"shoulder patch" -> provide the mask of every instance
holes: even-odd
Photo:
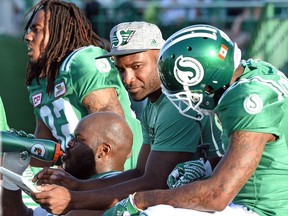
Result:
[[[41,104],[42,100],[42,92],[41,92],[39,93],[38,93],[34,95],[32,95],[33,106],[36,107]]]
[[[54,88],[54,96],[55,98],[65,94],[66,92],[66,87],[64,81],[62,81],[62,82],[55,85]]]
[[[260,112],[263,108],[263,102],[260,96],[256,94],[252,94],[245,98],[243,105],[244,108],[247,113],[252,114],[256,114]]]
[[[95,65],[96,67],[99,71],[99,72],[103,73],[107,73],[110,72],[111,68],[111,66],[108,60],[104,58],[102,59],[96,59]]]

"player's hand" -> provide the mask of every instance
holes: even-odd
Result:
[[[43,168],[40,172],[36,174],[32,180],[32,182],[37,182],[37,185],[50,184],[55,184],[63,186],[71,190],[78,190],[80,186],[81,182],[81,181],[74,177],[70,174],[63,170],[51,168]]]
[[[41,186],[37,186],[37,189],[41,191],[42,192],[32,193],[31,195],[34,200],[43,208],[47,211],[53,214],[60,215],[64,214],[68,212],[73,208],[71,205],[71,201],[72,193],[74,193],[70,191],[64,187],[56,185],[45,185]]]
[[[212,172],[212,169],[209,161],[204,162],[204,159],[200,159],[198,160],[194,160],[178,164],[173,170],[168,177],[167,182],[168,187],[171,188],[179,187],[180,186],[197,180],[204,179],[211,176]]]
[[[138,209],[135,204],[134,201],[134,195],[136,194],[132,195],[130,194],[128,198],[124,199],[119,202],[113,207],[106,211],[103,216],[128,216],[139,215],[139,213],[143,210]]]
[[[13,128],[12,127],[9,131],[9,132],[22,137],[31,138],[31,139],[35,138],[34,134],[28,133],[28,135],[25,131],[21,130],[17,130]]]
[[[3,158],[3,162],[2,166],[5,168],[10,170],[11,171],[20,175],[22,175],[25,170],[28,166],[30,162],[30,158],[32,158],[27,154],[29,153],[25,151],[25,152],[18,153],[20,152],[5,152]],[[8,179],[5,175],[3,175],[3,179],[2,186],[7,189],[15,191],[20,189],[19,188],[19,187]]]

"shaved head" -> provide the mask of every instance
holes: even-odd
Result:
[[[63,159],[65,170],[76,177],[81,179],[85,179],[92,175],[113,170],[114,171],[124,171],[124,164],[126,160],[130,155],[133,141],[133,133],[123,117],[113,112],[96,112],[86,116],[80,120],[75,130],[75,136],[69,143],[66,152],[66,157]]]

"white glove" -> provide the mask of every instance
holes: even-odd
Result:
[[[212,170],[211,165],[209,161],[204,162],[204,158],[203,160],[202,158],[198,160],[194,160],[178,164],[173,170],[168,177],[167,182],[168,187],[171,188],[179,187],[180,186],[197,180],[204,179],[211,176],[212,172]]]
[[[30,162],[30,158],[31,158],[28,154],[28,152],[20,152],[22,153],[16,152],[5,152],[3,158],[3,167],[10,170],[11,171],[20,175],[22,175],[28,166]],[[19,187],[8,179],[4,174],[3,177],[2,186],[7,189],[15,191],[20,189],[19,188]]]

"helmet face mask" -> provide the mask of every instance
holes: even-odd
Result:
[[[160,51],[158,59],[158,70],[162,85],[163,92],[177,108],[180,113],[191,118],[191,114],[188,110],[196,111],[196,119],[194,114],[193,119],[199,120],[203,118],[203,109],[209,110],[213,110],[217,103],[215,95],[219,98],[219,92],[223,92],[229,84],[235,70],[239,65],[241,57],[241,53],[236,44],[232,42],[226,34],[220,30],[212,26],[206,25],[195,25],[179,30],[167,39]]]
[[[189,91],[176,92],[178,93],[170,94],[162,85],[162,90],[164,94],[168,97],[171,102],[178,110],[181,114],[189,118],[191,118],[195,120],[200,120],[204,117],[202,112],[201,112],[199,107],[203,100],[203,94],[193,93],[188,90]],[[191,110],[195,111],[195,113],[191,113]]]

